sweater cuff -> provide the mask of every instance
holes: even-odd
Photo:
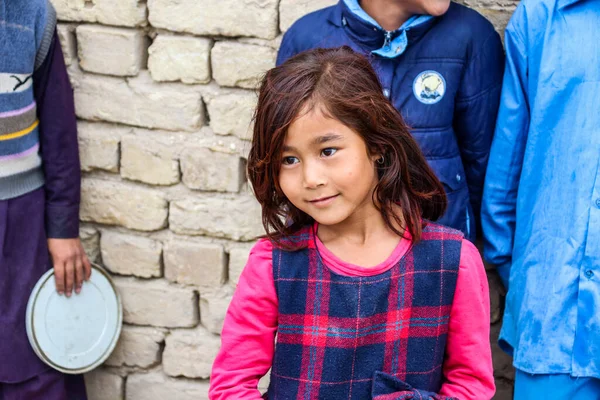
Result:
[[[70,239],[79,237],[79,205],[74,206],[67,206],[63,207],[51,206],[46,206],[46,214],[45,218],[46,224],[46,233],[48,238],[65,239]]]

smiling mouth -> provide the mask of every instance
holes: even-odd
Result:
[[[326,197],[322,197],[314,200],[310,200],[309,203],[316,205],[323,205],[327,204],[338,196],[340,195],[338,194],[335,195]]]

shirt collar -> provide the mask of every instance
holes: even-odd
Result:
[[[558,0],[558,8],[563,8],[578,2],[582,0]]]
[[[393,58],[402,54],[408,45],[417,39],[428,30],[434,18],[428,15],[415,15],[405,22],[401,27],[394,31],[387,32],[370,16],[361,8],[358,0],[340,0],[332,16],[331,22],[338,26],[344,26],[348,28],[350,37],[369,48],[373,53],[386,58]]]

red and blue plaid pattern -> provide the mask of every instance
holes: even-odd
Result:
[[[301,244],[302,250],[289,251],[273,247],[273,274],[279,305],[278,336],[268,394],[268,399],[372,399],[373,377],[382,374],[406,383],[416,389],[438,393],[442,382],[442,370],[449,317],[457,279],[463,234],[457,231],[430,223],[424,229],[421,241],[415,244],[397,264],[385,273],[368,277],[344,276],[333,273],[324,265],[317,250],[312,227],[305,228],[289,240]]]

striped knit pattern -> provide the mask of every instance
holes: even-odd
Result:
[[[0,60],[0,200],[18,197],[42,186],[44,182],[41,157],[39,152],[40,144],[36,104],[33,91],[33,74],[46,58],[56,26],[56,15],[48,0],[15,0],[3,3],[0,12],[0,35],[7,40],[1,40],[2,54],[13,55]]]
[[[289,239],[301,246],[302,250],[292,251],[273,248],[273,273],[279,308],[277,342],[268,394],[268,399],[367,399],[387,395],[385,388],[405,388],[404,393],[396,393],[397,398],[420,398],[421,393],[438,393],[442,383],[442,369],[449,318],[457,280],[463,234],[457,231],[429,223],[424,230],[422,240],[413,246],[401,260],[389,270],[376,276],[362,277],[341,276],[331,272],[323,263],[316,246],[313,228],[307,228]],[[411,387],[423,392],[411,391]]]

